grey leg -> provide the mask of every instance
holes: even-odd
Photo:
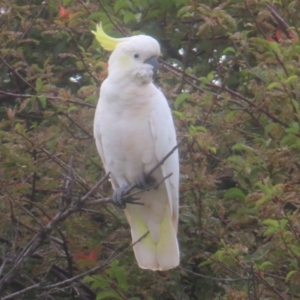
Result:
[[[123,198],[124,191],[125,192],[128,188],[130,186],[125,186],[125,185],[121,187],[114,190],[113,196],[113,200],[116,206],[121,207],[119,208],[124,209],[126,208],[126,204]]]
[[[136,180],[136,183],[138,188],[143,190],[144,189],[146,190],[152,187],[156,182],[156,180],[152,177],[151,176],[146,178],[144,173],[142,172],[143,173],[139,174]]]

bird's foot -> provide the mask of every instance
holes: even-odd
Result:
[[[115,205],[122,209],[125,209],[127,203],[139,205],[143,205],[144,204],[136,201],[140,199],[139,198],[135,198],[131,196],[126,195],[125,194],[129,187],[129,185],[125,185],[121,187],[114,190],[113,197],[113,201]],[[127,196],[125,200],[124,197],[126,196]]]
[[[156,184],[156,180],[153,177],[149,176],[145,177],[145,173],[143,172],[137,177],[136,182],[137,188],[144,190],[147,190],[151,188]]]
[[[123,198],[125,193],[129,186],[125,186],[125,185],[121,187],[114,190],[113,197],[113,202],[114,202],[116,206],[120,207],[121,209],[125,209],[126,207],[126,202]]]

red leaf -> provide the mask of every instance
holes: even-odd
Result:
[[[295,40],[297,40],[297,37],[294,33],[290,32],[289,31],[289,35],[290,39]]]
[[[81,260],[95,261],[94,262],[98,259],[98,258],[100,254],[102,247],[103,246],[99,245],[90,252],[89,255],[86,255],[82,253],[78,253],[74,254],[74,258]]]
[[[82,253],[78,253],[74,254],[74,257],[78,259],[88,259],[90,258],[86,255]]]
[[[89,257],[91,260],[95,260],[95,251],[91,251],[89,255]]]
[[[278,41],[280,41],[282,37],[281,36],[281,32],[278,28],[276,31],[276,37]]]
[[[103,71],[99,73],[100,78],[105,78],[107,76],[107,72],[105,71]]]
[[[62,19],[70,19],[72,16],[71,12],[63,7],[61,5],[59,8],[59,17]]]

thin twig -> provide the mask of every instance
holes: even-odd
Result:
[[[4,187],[5,190],[8,196],[11,200],[12,201],[22,210],[28,215],[32,217],[32,219],[34,219],[40,227],[42,230],[43,228],[43,226],[39,220],[28,210],[12,197],[12,196],[6,187]]]
[[[128,199],[129,199],[138,194],[142,193],[151,189],[155,189],[156,188],[167,179],[173,175],[173,173],[171,173],[164,177],[160,180],[156,182],[154,183],[156,184],[151,185],[148,187],[144,189],[140,189],[134,192],[123,197],[123,199]],[[130,203],[139,204],[143,205],[144,204],[140,203],[134,201],[130,201],[130,202],[127,200],[126,203]]]
[[[276,122],[287,128],[289,127],[287,123],[284,122],[268,111],[258,106],[255,102],[241,94],[225,86],[222,86],[223,90],[236,98],[246,102],[248,105],[267,116],[275,122]],[[177,68],[168,63],[161,59],[159,59],[160,64],[161,62],[162,67],[176,76],[181,78],[180,75],[184,71]],[[194,76],[187,73],[184,79],[186,82],[194,87],[198,90],[202,92],[208,90],[199,87],[193,83],[193,81],[201,84],[201,80]],[[216,89],[220,90],[220,86],[216,84],[212,83],[207,83],[206,86],[209,88]],[[226,99],[231,102],[239,103],[239,105],[243,105],[240,103],[237,100],[231,99],[230,100]],[[218,95],[220,100],[224,98],[222,95]],[[211,92],[210,89],[209,92]]]
[[[281,31],[283,31],[287,38],[293,38],[293,36],[296,36],[296,33],[292,30],[287,22],[282,18],[278,12],[275,7],[272,6],[267,3],[266,5],[277,22],[278,25]]]
[[[105,176],[101,178],[98,182],[86,195],[81,198],[81,202],[83,202],[87,200],[95,191],[97,191],[98,188],[109,178],[110,172],[108,172]]]
[[[164,163],[178,148],[183,141],[182,139],[177,145],[173,147],[169,153],[159,162],[147,172],[145,174],[145,178],[149,177],[154,171],[164,164]],[[135,184],[133,184],[124,192],[124,196],[129,194],[130,192],[131,191],[138,186],[136,182]]]
[[[124,249],[124,250],[113,257],[109,257],[106,261],[99,265],[87,271],[73,277],[45,287],[42,287],[42,283],[39,283],[32,286],[26,288],[22,290],[4,297],[0,299],[2,300],[6,300],[11,299],[17,296],[19,296],[31,290],[35,289],[40,288],[40,290],[47,290],[52,289],[71,284],[77,280],[82,278],[101,269],[106,266],[109,262],[119,257],[138,243],[145,237],[146,237],[149,232],[148,230],[145,234],[144,234],[136,241],[131,245]]]
[[[99,5],[100,3],[101,8],[107,16],[110,21],[118,30],[119,31],[125,36],[127,36],[126,32],[123,29],[123,28],[116,23],[115,23],[106,9],[105,5],[103,4],[101,0],[98,0]]]
[[[74,100],[67,99],[63,97],[57,97],[49,95],[45,95],[46,99],[49,100],[57,100],[61,101],[62,100],[66,102],[73,103],[82,106],[91,107],[89,108],[94,108],[97,107],[93,104],[88,103],[84,102],[80,99]],[[0,94],[5,95],[11,97],[22,98],[26,99],[27,98],[36,97],[35,95],[27,94],[18,94],[10,92],[5,92],[7,91],[0,90]]]
[[[233,278],[219,278],[206,275],[205,275],[191,271],[185,268],[181,267],[180,268],[180,269],[192,274],[199,277],[210,279],[216,281],[232,282],[239,281],[247,281],[251,279],[252,278],[247,277]]]

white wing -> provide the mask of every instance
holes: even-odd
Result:
[[[166,99],[160,99],[160,106],[152,112],[150,120],[151,127],[151,131],[153,135],[155,142],[155,153],[158,161],[160,161],[171,151],[173,147],[177,145],[175,128],[169,107],[167,103]],[[161,167],[162,173],[164,177],[172,173],[171,177],[165,180],[165,183],[168,195],[173,224],[173,225],[177,233],[178,220],[179,200],[179,165],[178,150],[176,149],[173,154],[169,157]],[[161,94],[161,97],[165,98],[163,94]]]
[[[137,261],[141,268],[156,270],[167,270],[176,267],[179,263],[179,250],[177,238],[179,198],[178,192],[179,186],[179,168],[178,151],[176,150],[165,162],[164,164],[155,171],[153,175],[157,179],[164,177],[172,173],[172,176],[167,179],[161,184],[157,190],[153,190],[139,195],[140,201],[145,204],[143,206],[133,205],[128,205],[125,212],[131,227],[133,243],[149,230],[150,234],[134,246],[134,250]],[[157,91],[155,101],[149,118],[151,134],[153,136],[155,161],[159,162],[169,153],[176,144],[176,134],[170,110],[167,102],[162,93]]]

